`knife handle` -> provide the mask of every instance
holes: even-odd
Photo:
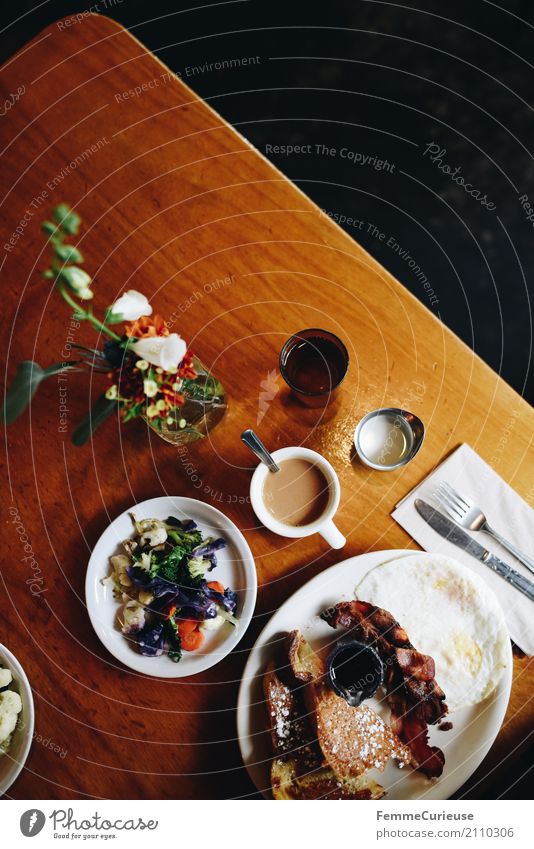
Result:
[[[509,566],[493,554],[485,559],[485,563],[513,586],[520,591],[531,600],[534,601],[534,583]]]
[[[534,573],[534,561],[501,535],[489,527],[486,522],[485,528],[486,532],[492,536],[517,559],[533,573]]]

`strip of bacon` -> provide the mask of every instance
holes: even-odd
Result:
[[[432,658],[417,651],[411,643],[405,631],[388,611],[359,600],[349,602],[342,602],[324,612],[321,617],[334,628],[339,627],[347,629],[354,638],[375,648],[385,665],[385,682],[392,715],[392,728],[399,738],[409,746],[419,771],[430,777],[440,777],[446,760],[440,748],[428,745],[428,724],[435,724],[448,712],[445,695],[435,680],[435,665]]]

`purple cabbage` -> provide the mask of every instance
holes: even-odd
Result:
[[[137,640],[141,654],[148,657],[154,657],[163,655],[165,638],[164,633],[164,622],[157,622],[159,623],[146,625],[137,635]]]
[[[224,609],[229,613],[234,615],[236,611],[238,598],[237,593],[229,588],[226,588],[224,593],[223,604]]]
[[[139,566],[131,566],[127,568],[127,573],[136,587],[151,591],[155,598],[171,594],[176,594],[180,591],[180,587],[176,584],[161,577],[157,576],[151,577],[150,574]]]
[[[221,607],[227,612],[233,615],[235,612],[237,605],[237,593],[229,588],[225,589],[224,594],[220,593],[213,589],[209,588],[206,583],[205,589],[203,586],[203,592],[220,607]]]
[[[176,593],[172,590],[167,593],[154,598],[147,606],[147,609],[153,613],[160,614],[164,614],[170,606],[176,603]]]
[[[191,598],[185,606],[181,609],[192,613],[193,615],[184,615],[183,618],[187,618],[203,620],[214,618],[218,615],[217,603],[203,594],[199,593],[195,598]]]
[[[186,619],[196,619],[201,620],[213,618],[217,615],[217,606],[220,602],[207,587],[189,590],[180,588],[175,585],[167,585],[167,589],[149,604],[148,609],[154,613],[162,614],[166,612],[170,606],[174,605],[181,610],[180,617]],[[215,596],[220,596],[220,594],[215,593]]]
[[[173,601],[181,610],[180,614],[181,618],[197,619],[201,620],[215,618],[218,612],[217,607],[218,601],[212,596],[211,592],[208,588],[205,581],[202,581],[198,589],[187,591],[182,591],[178,594],[177,599]]]
[[[211,564],[207,571],[212,571],[217,565],[216,553],[215,552],[225,547],[227,543],[223,538],[219,538],[202,545],[193,550],[191,556],[195,558],[200,557],[204,559],[210,560]]]
[[[149,573],[144,569],[136,565],[130,565],[126,570],[128,575],[136,587],[149,588],[159,579],[156,578],[152,579]]]
[[[179,520],[171,516],[166,519],[165,522],[172,527],[178,528],[184,532],[189,533],[197,529],[197,524],[192,520]]]

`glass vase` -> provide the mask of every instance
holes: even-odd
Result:
[[[197,357],[193,356],[192,361],[197,377],[185,379],[180,390],[185,399],[184,404],[177,408],[172,425],[163,421],[160,428],[156,427],[145,417],[152,431],[167,442],[176,445],[181,445],[193,442],[204,437],[216,427],[225,415],[228,403],[227,396],[222,384]]]

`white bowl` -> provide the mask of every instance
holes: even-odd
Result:
[[[244,537],[234,523],[221,511],[201,501],[181,496],[162,496],[136,504],[120,515],[108,526],[93,549],[86,576],[86,600],[88,613],[94,629],[103,644],[116,659],[136,672],[160,678],[179,678],[196,674],[210,668],[225,658],[237,645],[246,632],[254,613],[257,591],[257,577],[252,553]],[[224,626],[216,632],[206,632],[206,640],[202,649],[194,652],[185,652],[180,663],[173,663],[166,654],[156,657],[146,657],[135,651],[118,626],[118,614],[123,607],[114,596],[112,587],[101,582],[110,573],[109,558],[121,550],[121,542],[132,535],[131,512],[139,519],[155,518],[163,519],[171,515],[181,519],[193,519],[206,536],[223,536],[228,546],[217,553],[218,566],[209,577],[235,590],[238,595],[238,627]]]
[[[29,681],[22,667],[16,658],[4,645],[0,644],[0,665],[11,670],[13,681],[8,687],[19,693],[22,701],[22,709],[17,727],[14,732],[9,750],[5,755],[0,756],[0,796],[6,793],[9,788],[18,777],[27,759],[32,743],[34,731],[34,706],[32,693]]]

